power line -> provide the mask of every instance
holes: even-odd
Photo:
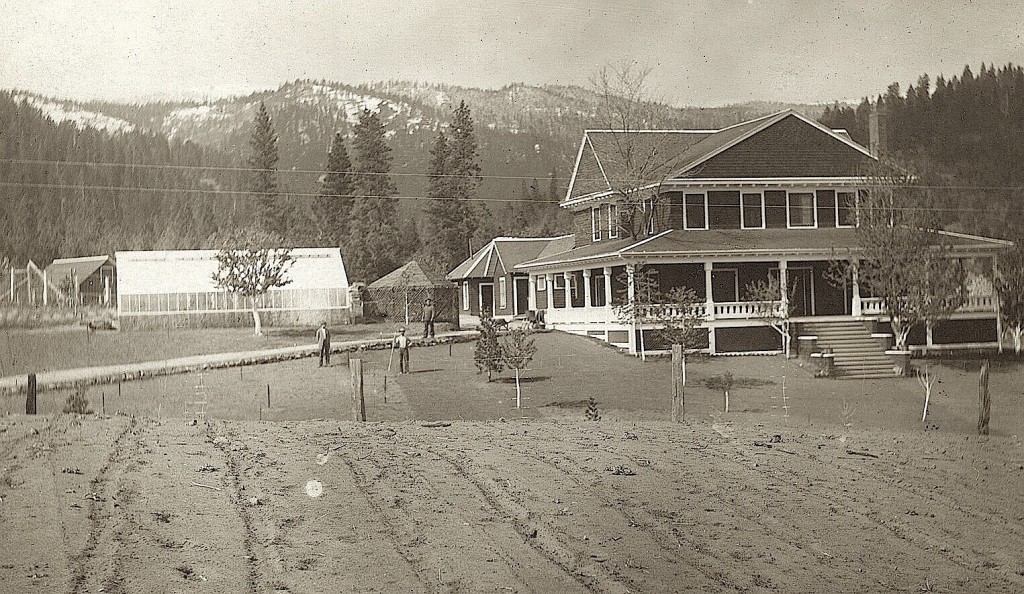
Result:
[[[85,166],[152,169],[241,172],[258,172],[273,171],[278,174],[287,173],[310,175],[323,175],[333,173],[356,176],[376,176],[380,175],[402,177],[467,177],[462,175],[452,174],[439,175],[427,173],[399,172],[363,172],[357,171],[331,172],[323,170],[278,169],[271,170],[245,167],[206,166],[184,165],[99,162],[85,161],[67,161],[24,159],[0,159],[1,163],[20,164]],[[473,177],[484,179],[527,180],[549,180],[551,177],[478,175]],[[604,181],[603,178],[599,179],[595,178],[587,181]]]
[[[381,196],[377,195],[326,195],[318,193],[281,191],[277,192],[259,192],[248,190],[236,190],[189,188],[160,188],[141,186],[115,186],[13,182],[0,182],[0,187],[56,189],[68,190],[127,191],[235,196],[265,196],[285,198],[292,197],[320,197],[368,199],[377,198],[392,198],[398,200],[434,201],[453,199],[476,202],[545,204],[560,205],[560,200],[517,198],[464,198],[445,196],[437,197],[408,195]],[[913,212],[973,212],[984,213],[993,211],[981,208],[947,207],[925,207],[886,207],[886,210]],[[765,209],[787,209],[782,205],[765,205]]]
[[[318,197],[323,196],[341,198],[390,198],[402,200],[413,200],[432,201],[452,199],[481,202],[519,202],[535,204],[558,204],[560,201],[505,198],[471,198],[408,196],[399,195],[391,196],[367,195],[323,195],[318,193],[302,192],[259,192],[247,190],[235,190],[188,188],[162,188],[126,186],[112,186],[11,182],[0,182],[0,187],[13,187],[55,189],[117,191],[130,191],[176,193],[191,193],[221,195],[237,195],[283,197]]]
[[[158,169],[206,171],[247,172],[251,173],[269,171],[264,169],[241,167],[206,166],[159,164],[124,163],[85,161],[69,161],[30,159],[0,159],[0,163],[23,164],[114,167],[132,169]],[[466,177],[461,175],[453,174],[438,175],[427,173],[405,172],[362,172],[358,171],[332,172],[321,170],[277,169],[272,171],[279,174],[296,174],[323,175],[334,173],[355,176],[432,177]],[[1024,186],[936,185],[922,185],[912,186],[920,189],[955,190],[1006,191],[1024,192]],[[482,179],[509,180],[550,180],[550,177],[482,175],[471,176]],[[628,182],[637,180],[613,179],[609,180],[603,177],[578,177],[574,178],[578,182]]]

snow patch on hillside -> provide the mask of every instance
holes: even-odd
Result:
[[[106,131],[113,134],[133,131],[135,128],[129,122],[103,114],[78,108],[71,104],[62,104],[32,96],[16,95],[14,99],[19,100],[39,110],[45,115],[57,123],[70,122],[80,129],[89,127]]]

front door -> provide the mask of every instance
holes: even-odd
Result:
[[[480,292],[480,300],[479,304],[480,310],[480,316],[483,318],[489,318],[493,316],[494,304],[494,294],[493,283],[481,283],[479,288]]]
[[[796,267],[787,269],[787,277],[788,291],[790,295],[791,310],[794,317],[814,315],[814,307],[813,294],[814,288],[812,268],[801,268]]]
[[[515,294],[514,298],[515,308],[514,312],[516,315],[525,314],[529,308],[529,279],[518,277],[514,279],[514,290]]]

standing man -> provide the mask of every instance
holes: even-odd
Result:
[[[422,318],[424,325],[423,338],[434,338],[435,334],[434,324],[435,314],[435,309],[430,298],[425,300],[423,307]]]
[[[319,367],[330,366],[330,362],[331,340],[330,333],[327,327],[326,321],[323,321],[316,333],[317,342],[319,351]]]
[[[399,335],[394,338],[394,347],[398,348],[399,356],[399,363],[400,373],[403,374],[409,373],[409,350],[410,340],[405,334],[405,329],[404,327],[399,330]]]

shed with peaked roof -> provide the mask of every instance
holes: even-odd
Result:
[[[459,322],[457,295],[457,289],[444,280],[431,278],[416,261],[411,261],[367,286],[368,300],[366,305],[367,311],[384,318],[408,324],[422,319],[422,306],[427,299],[431,299],[435,309],[435,321],[452,323],[457,326]]]
[[[116,268],[114,259],[107,255],[55,259],[45,270],[47,283],[62,292],[69,301],[89,305],[112,305],[116,290]]]

